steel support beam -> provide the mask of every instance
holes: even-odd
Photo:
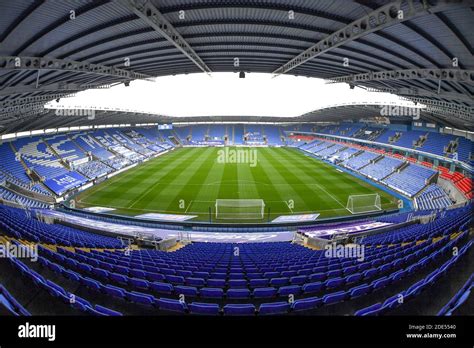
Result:
[[[171,43],[205,73],[211,73],[210,69],[194,50],[174,27],[149,0],[118,0],[143,20],[157,32]]]
[[[330,83],[352,83],[374,81],[408,80],[416,79],[429,80],[461,82],[474,83],[474,70],[448,69],[405,69],[402,70],[373,71],[365,73],[334,77],[325,79]]]
[[[45,92],[55,92],[56,94],[63,93],[67,94],[88,89],[105,89],[110,87],[110,85],[85,85],[70,83],[52,83],[54,84],[43,85],[36,88],[30,85],[24,86],[19,86],[7,87],[0,90],[0,96],[20,94],[28,93]]]
[[[441,11],[449,6],[453,7],[453,5],[467,7],[472,6],[473,1],[469,0],[461,0],[455,3],[445,0],[438,1],[435,5],[431,5],[426,1],[421,5],[413,0],[396,0],[371,12],[365,16],[351,23],[321,40],[280,67],[272,72],[277,75],[285,74],[304,63],[329,51],[342,45],[347,44],[368,34],[382,30],[393,25],[407,21],[423,15]],[[408,5],[406,9],[402,7],[405,2]]]
[[[154,78],[148,75],[115,67],[111,67],[99,64],[94,64],[85,62],[41,57],[11,56],[0,56],[0,70],[56,70],[68,72],[92,74],[115,77],[119,79],[131,80],[136,79],[150,80]]]
[[[474,103],[474,98],[468,95],[452,92],[443,92],[431,91],[423,89],[417,88],[367,88],[367,91],[372,92],[383,92],[390,93],[398,95],[403,96],[415,97],[441,98],[453,100],[463,102],[470,103]]]

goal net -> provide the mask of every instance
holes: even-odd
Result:
[[[217,199],[215,206],[216,219],[264,219],[264,209],[265,205],[263,200],[259,199]]]
[[[348,198],[346,209],[353,214],[357,214],[364,213],[379,211],[381,210],[381,200],[379,194],[365,194],[363,195],[350,195]]]

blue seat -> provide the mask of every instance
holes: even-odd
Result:
[[[149,281],[156,281],[160,282],[166,280],[166,278],[164,274],[151,272],[146,272],[146,276]]]
[[[136,288],[141,289],[147,290],[149,287],[149,282],[145,280],[137,278],[130,278],[129,280],[131,285]]]
[[[229,273],[229,279],[244,279],[245,277],[244,273]]]
[[[100,292],[101,290],[101,283],[100,283],[93,279],[86,277],[81,277],[80,282],[85,286],[88,288],[97,292]]]
[[[186,286],[179,285],[174,287],[175,293],[176,293],[180,295],[195,297],[198,296],[198,291],[196,287]]]
[[[268,298],[275,297],[277,294],[277,289],[273,287],[266,287],[262,288],[257,288],[253,290],[253,297],[256,298]]]
[[[372,281],[373,291],[386,287],[389,283],[390,285],[391,279],[386,276],[385,276]]]
[[[272,278],[270,281],[270,285],[273,286],[277,286],[275,287],[287,285],[289,281],[289,278],[287,277],[281,277],[277,278]]]
[[[92,274],[93,274],[97,277],[103,279],[109,279],[109,278],[109,274],[111,276],[115,273],[110,273],[107,271],[102,269],[94,268],[92,270]],[[110,279],[114,279],[112,278],[110,278]],[[127,283],[126,281],[125,285]]]
[[[99,305],[95,305],[94,309],[99,313],[102,315],[107,316],[123,316],[123,314],[119,312]]]
[[[208,315],[219,315],[220,313],[220,308],[218,304],[212,303],[204,303],[194,302],[190,304],[189,303],[188,307],[191,314]]]
[[[382,306],[382,304],[381,303],[377,303],[375,304],[370,306],[359,310],[354,313],[355,316],[365,316],[376,315],[379,313]]]
[[[249,285],[251,288],[266,287],[268,286],[270,280],[266,278],[261,278],[263,279],[251,279],[249,283]]]
[[[325,282],[325,286],[327,289],[331,289],[340,287],[344,285],[345,281],[345,279],[343,278],[337,277],[339,278],[335,278],[329,279]]]
[[[409,287],[406,292],[406,295],[407,299],[415,297],[419,295],[424,288],[426,283],[425,284],[425,279],[422,279]]]
[[[337,292],[328,294],[323,297],[323,303],[326,305],[332,304],[344,301],[347,296],[347,293],[344,291],[341,291]]]
[[[255,306],[252,304],[226,304],[223,309],[224,315],[242,315],[247,316],[256,314],[255,313]]]
[[[198,278],[190,277],[186,279],[186,284],[190,286],[203,287],[205,284],[205,280],[202,278]]]
[[[285,302],[275,302],[273,303],[265,303],[260,305],[258,313],[260,315],[268,315],[285,314],[289,311],[290,307],[289,303]]]
[[[131,269],[130,272],[130,276],[137,278],[144,279],[146,279],[146,272],[142,270],[135,269]]]
[[[348,275],[346,278],[346,284],[349,284],[358,282],[362,280],[363,276],[361,273],[353,273],[355,274]]]
[[[125,299],[126,297],[127,292],[123,289],[112,285],[105,285],[103,288],[106,293],[107,294],[116,297],[120,298]]]
[[[314,282],[326,280],[327,277],[325,273],[314,273],[310,275],[309,275],[308,279],[310,282]]]
[[[193,273],[193,277],[196,278],[200,278],[205,279],[209,278],[209,272],[200,271],[196,271],[194,272]]]
[[[324,288],[324,284],[320,282],[311,282],[313,283],[308,283],[303,285],[302,289],[305,294],[316,293],[320,291]]]
[[[182,313],[186,313],[187,307],[186,303],[178,300],[161,298],[161,299],[157,300],[157,304],[158,304],[160,310],[166,310],[178,312]]]
[[[388,310],[393,309],[399,306],[404,302],[405,298],[405,294],[403,291],[402,293],[394,295],[389,298],[385,300],[381,307],[380,312],[384,312]]]
[[[158,293],[165,294],[169,294],[173,293],[174,289],[174,288],[171,284],[159,282],[151,282],[149,286],[150,289]]]
[[[347,291],[351,294],[350,295],[351,299],[354,298],[364,295],[370,292],[372,288],[371,285],[365,284],[363,284],[356,287],[354,287]]]
[[[182,276],[186,278],[188,277],[192,277],[193,273],[191,271],[187,270],[181,270],[177,269],[176,271],[176,275],[178,276]]]
[[[228,280],[228,286],[234,288],[246,288],[247,286],[247,281],[244,279],[232,279]]]
[[[269,279],[281,276],[279,272],[265,272],[263,275],[264,278],[268,278]]]
[[[224,290],[221,288],[211,288],[205,287],[200,289],[200,296],[203,298],[215,298],[222,299],[224,295]]]
[[[307,278],[307,276],[305,275],[297,275],[299,276],[294,276],[290,278],[290,283],[293,285],[302,285],[306,282]]]
[[[185,284],[185,280],[183,276],[170,275],[166,275],[166,280],[172,284],[175,285],[183,285]]]
[[[128,277],[124,275],[116,273],[110,273],[108,278],[118,283],[123,285],[127,285],[128,283]]]
[[[248,299],[250,296],[250,290],[248,289],[239,289],[229,288],[226,293],[226,297],[229,299]]]
[[[293,311],[298,311],[314,309],[322,305],[322,299],[317,297],[311,297],[309,298],[301,299],[294,301],[291,307]]]
[[[343,274],[342,270],[339,269],[337,270],[328,271],[327,276],[327,278],[330,278],[341,277]]]
[[[299,295],[301,292],[301,286],[297,285],[291,285],[287,286],[279,287],[278,294],[280,296]]]
[[[364,279],[370,279],[374,277],[379,273],[377,268],[372,268],[367,270],[363,272],[362,272],[364,276]]]
[[[133,291],[128,293],[128,297],[131,302],[148,305],[152,306],[156,302],[155,298],[151,295],[146,294],[138,292]]]
[[[208,279],[207,282],[207,286],[210,287],[217,287],[224,288],[226,285],[226,280],[224,279]]]

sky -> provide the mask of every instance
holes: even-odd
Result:
[[[360,102],[401,102],[397,96],[385,93],[368,92],[360,88],[351,89],[345,83],[329,84],[321,79],[283,75],[276,77],[270,74],[254,73],[247,73],[245,79],[239,79],[237,73],[213,73],[209,75],[202,73],[160,77],[152,81],[131,81],[129,88],[121,84],[108,89],[96,89],[77,93],[75,97],[61,99],[58,104],[55,100],[48,105],[52,107],[58,106],[67,107],[104,107],[126,109],[177,117],[182,116],[266,116],[289,117],[298,116],[322,107],[343,103]],[[412,105],[404,101],[403,105]]]

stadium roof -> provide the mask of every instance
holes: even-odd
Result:
[[[0,133],[33,128],[44,120],[44,126],[58,126],[57,119],[48,121],[48,110],[43,109],[43,103],[91,88],[108,88],[116,84],[166,75],[200,72],[242,71],[297,75],[322,78],[378,91],[387,91],[428,106],[421,116],[462,129],[473,128],[474,86],[474,23],[473,18],[474,0],[401,0],[392,2],[379,0],[332,1],[280,0],[241,1],[235,0],[171,0],[61,1],[21,0],[0,2],[0,128]],[[108,114],[112,123],[121,123],[120,117],[128,119],[127,123],[144,123],[141,119],[135,121],[118,113]],[[65,119],[60,122],[67,126],[73,119]]]

